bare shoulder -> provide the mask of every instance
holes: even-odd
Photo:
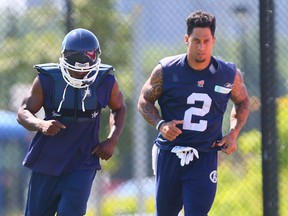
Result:
[[[28,97],[36,97],[36,98],[44,96],[43,95],[43,91],[42,86],[40,80],[38,76],[36,76],[33,82],[27,95],[25,96]]]
[[[40,90],[40,88],[42,92],[42,88],[40,80],[38,76],[36,76],[33,82],[32,87],[33,88],[37,88],[35,89]]]
[[[162,68],[161,64],[158,64],[152,71],[149,78],[148,79],[144,85],[142,89],[141,94],[145,99],[151,102],[155,102],[160,96],[162,93]]]
[[[39,77],[37,76],[34,80],[31,87],[29,91],[26,95],[23,100],[20,108],[22,109],[26,109],[30,111],[33,114],[37,113],[43,105],[44,100],[43,91]]]
[[[112,89],[111,95],[108,106],[109,106],[110,109],[115,110],[113,109],[118,109],[124,106],[125,105],[125,101],[124,96],[121,90],[118,82],[116,78]]]
[[[244,85],[243,75],[240,69],[237,68],[236,71],[234,82],[234,88],[232,89],[236,89],[241,88],[242,85]]]
[[[232,91],[231,98],[235,103],[240,102],[248,99],[248,93],[244,82],[243,75],[240,69],[237,68],[236,71],[236,73],[234,81],[234,85]]]
[[[151,80],[151,84],[156,85],[161,85],[162,87],[162,65],[160,64],[158,64],[153,70],[150,77]]]
[[[115,79],[112,89],[112,93],[110,94],[115,95],[116,95],[120,93],[121,92],[119,84],[116,78]]]

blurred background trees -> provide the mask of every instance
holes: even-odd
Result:
[[[32,135],[19,126],[15,119],[15,113],[36,75],[33,65],[41,63],[57,62],[61,52],[61,43],[67,32],[78,27],[86,28],[94,32],[98,37],[102,51],[101,62],[115,66],[114,73],[125,95],[128,111],[126,126],[112,160],[102,162],[104,169],[97,174],[89,205],[88,215],[94,216],[125,215],[139,213],[154,215],[154,189],[150,151],[157,132],[142,119],[136,107],[140,89],[154,67],[162,57],[187,52],[183,39],[186,32],[185,19],[188,14],[199,9],[210,11],[216,15],[217,21],[216,36],[217,40],[213,54],[225,60],[235,62],[244,74],[244,79],[250,95],[251,107],[251,114],[238,140],[238,151],[229,157],[220,153],[219,166],[219,184],[216,199],[210,215],[242,215],[262,215],[263,210],[261,141],[261,102],[260,79],[263,75],[260,69],[260,50],[259,37],[260,25],[259,16],[260,6],[258,1],[217,0],[212,2],[208,0],[198,0],[179,2],[171,0],[162,1],[118,0],[15,0],[7,2],[3,0],[0,4],[0,108],[2,112],[0,126],[0,207],[2,216],[22,215],[29,171],[22,167],[21,163]],[[272,137],[278,145],[279,173],[279,215],[284,216],[287,208],[287,186],[285,182],[288,176],[287,119],[288,114],[287,85],[287,45],[288,31],[287,27],[288,13],[288,3],[284,0],[275,0],[275,44],[276,88],[272,90],[277,92],[275,100],[278,137]],[[226,133],[229,129],[228,115],[226,114],[222,132]],[[101,129],[101,139],[107,135],[108,129],[105,122]],[[108,121],[108,111],[103,111],[103,122]],[[231,109],[230,103],[227,112]]]

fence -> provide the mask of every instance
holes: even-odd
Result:
[[[283,216],[287,214],[288,204],[288,187],[285,181],[288,177],[288,132],[288,100],[287,93],[288,55],[287,51],[288,27],[288,4],[286,0],[263,0],[258,1],[244,0],[188,0],[184,1],[162,0],[105,0],[14,0],[0,3],[0,38],[1,42],[0,61],[0,135],[0,215],[23,215],[24,210],[29,173],[21,164],[33,133],[28,132],[18,125],[15,119],[15,113],[35,76],[33,65],[40,63],[57,62],[60,54],[62,39],[68,30],[78,27],[88,28],[96,34],[100,42],[102,52],[101,57],[103,63],[112,64],[115,68],[115,74],[125,95],[128,111],[126,126],[115,153],[110,161],[102,161],[103,169],[97,173],[88,207],[87,216],[138,215],[154,215],[154,179],[151,168],[151,148],[157,132],[143,120],[136,107],[140,90],[153,68],[162,57],[186,52],[184,41],[186,16],[193,11],[201,9],[214,13],[217,19],[216,36],[217,40],[213,54],[226,60],[235,62],[243,72],[251,103],[251,114],[239,137],[237,153],[228,156],[220,153],[219,164],[219,181],[216,198],[210,215]],[[224,121],[223,133],[228,132],[229,122],[226,114]],[[107,134],[107,127],[104,123],[100,133],[103,139]],[[107,121],[108,112],[104,111],[103,122]]]

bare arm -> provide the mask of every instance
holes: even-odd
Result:
[[[161,95],[162,93],[162,67],[159,63],[154,69],[151,74],[149,78],[144,85],[141,91],[138,103],[138,107],[139,111],[147,122],[151,124],[152,126],[156,127],[157,123],[162,119],[156,106],[155,107],[155,103]]]
[[[41,131],[43,134],[48,135],[53,135],[57,134],[60,130],[65,128],[66,127],[59,122],[55,120],[45,121],[36,117],[35,114],[42,108],[43,104],[43,100],[44,100],[42,88],[40,81],[38,77],[36,77],[33,83],[31,88],[28,93],[28,94],[24,99],[19,109],[18,108],[17,119],[18,123],[20,124],[28,130],[33,131]]]
[[[160,115],[155,103],[158,100],[162,93],[162,67],[159,63],[153,70],[149,78],[144,85],[141,91],[138,103],[138,107],[139,111],[147,122],[151,124],[154,128],[162,118]],[[160,126],[159,130],[165,139],[170,140],[174,140],[178,135],[182,133],[180,129],[176,127],[178,123],[179,124],[183,124],[183,120],[173,120],[169,122],[165,122]]]
[[[36,118],[35,114],[41,109],[43,102],[43,97],[42,88],[39,80],[38,77],[36,77],[27,95],[22,102],[22,103],[19,109],[18,108],[17,120],[21,125],[27,129],[32,131],[36,131],[40,129],[40,124],[41,120],[37,118]]]
[[[93,149],[92,154],[96,155],[102,159],[107,160],[112,157],[113,153],[114,153],[114,149],[124,128],[126,116],[126,107],[124,97],[121,91],[117,82],[116,80],[115,82],[112,91],[110,100],[108,105],[110,109],[110,114],[109,123],[110,131],[108,136],[106,140],[102,142]]]
[[[109,124],[110,128],[110,132],[108,137],[109,139],[113,139],[115,143],[119,141],[118,140],[123,130],[125,124],[126,114],[126,106],[123,94],[119,87],[118,83],[116,81],[113,87],[111,98],[108,105],[111,110],[110,111],[110,120]]]
[[[230,119],[230,128],[232,133],[237,137],[238,137],[240,131],[246,122],[247,119],[249,115],[249,106],[250,106],[248,94],[246,87],[243,81],[243,77],[241,71],[237,69],[233,90],[232,88],[231,100],[233,101],[234,105],[234,106],[231,112]]]
[[[231,100],[233,101],[234,105],[234,106],[231,111],[230,118],[230,132],[225,136],[223,138],[220,143],[220,145],[224,145],[223,152],[227,153],[228,154],[233,153],[237,148],[236,140],[249,115],[249,99],[247,90],[243,81],[243,77],[241,71],[237,69],[233,87],[231,95]]]

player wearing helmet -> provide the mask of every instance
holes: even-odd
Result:
[[[52,63],[36,65],[37,75],[28,94],[23,101],[18,111],[17,120],[26,129],[37,132],[30,145],[23,164],[32,170],[29,186],[25,216],[54,216],[56,212],[58,216],[79,216],[85,214],[93,180],[97,171],[101,168],[99,158],[107,160],[112,156],[115,146],[124,127],[126,112],[126,108],[123,95],[115,77],[108,72],[113,70],[112,66],[100,63],[100,46],[97,38],[91,31],[79,28],[68,33],[63,40],[61,56],[57,65]],[[107,105],[110,110],[110,132],[106,140],[99,142],[99,132],[101,112]],[[42,107],[45,112],[44,120],[34,116]]]
[[[60,58],[59,58],[61,70],[63,77],[67,83],[73,87],[78,88],[84,88],[90,85],[90,83],[93,83],[97,75],[101,60],[99,56],[101,52],[100,47],[98,40],[95,35],[87,30],[81,29],[76,29],[65,36],[62,45],[62,54]],[[77,73],[85,75],[84,78],[80,76],[80,80],[77,76]],[[74,74],[74,78],[69,72],[69,70],[72,70]]]

